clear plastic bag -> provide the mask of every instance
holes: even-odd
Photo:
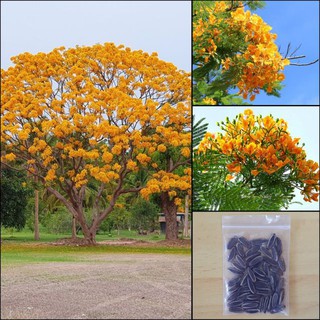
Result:
[[[242,313],[272,313],[285,315],[289,315],[289,260],[290,238],[290,216],[283,214],[279,215],[252,215],[222,216],[222,223],[223,247],[223,297],[224,315]]]

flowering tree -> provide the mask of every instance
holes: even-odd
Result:
[[[281,84],[285,77],[283,73],[284,67],[290,64],[290,60],[281,55],[275,42],[277,35],[270,32],[272,28],[263,21],[261,17],[244,8],[247,6],[253,10],[264,5],[262,1],[195,1],[193,17],[193,63],[195,67],[194,74],[194,104],[244,104],[240,96],[244,99],[249,98],[251,102],[261,90],[278,97]],[[234,88],[239,88],[238,94],[231,95],[228,90]]]
[[[299,143],[300,138],[292,138],[287,130],[287,123],[282,119],[274,119],[272,115],[264,117],[254,115],[251,109],[246,109],[243,114],[239,114],[232,122],[227,117],[226,122],[218,123],[225,133],[212,134],[207,132],[194,155],[194,190],[195,198],[194,203],[198,205],[197,210],[212,208],[219,210],[242,209],[278,210],[288,206],[294,197],[294,189],[299,189],[307,202],[318,201],[319,189],[319,168],[318,163],[307,159],[306,153]]]
[[[178,204],[181,193],[186,193],[190,188],[188,168],[190,140],[190,79],[187,73],[177,70],[173,64],[160,61],[156,53],[150,55],[141,51],[133,51],[122,46],[107,43],[103,45],[98,44],[91,47],[58,48],[47,54],[41,53],[35,54],[25,53],[13,58],[14,66],[2,71],[1,86],[1,135],[6,154],[1,159],[7,162],[20,159],[28,172],[37,178],[51,193],[62,202],[81,225],[84,236],[88,243],[94,243],[97,229],[101,223],[113,209],[121,195],[132,192],[141,192],[145,197],[154,192],[162,194],[162,206],[169,224],[176,212],[170,206]],[[87,185],[93,182],[99,186],[93,202],[94,212],[92,221],[86,221],[83,206]],[[149,179],[147,186],[141,185],[128,187],[127,182],[131,175],[137,174],[141,170],[147,170]],[[175,227],[168,228],[167,239],[176,237]]]

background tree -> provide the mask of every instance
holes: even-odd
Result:
[[[24,228],[26,221],[26,209],[28,201],[28,197],[32,194],[32,189],[28,188],[26,185],[27,178],[25,173],[16,171],[2,166],[1,171],[1,226],[7,227],[16,228],[20,230]]]
[[[158,220],[159,216],[158,215],[160,211],[158,207],[155,203],[151,201],[147,201],[140,197],[137,200],[131,209],[132,213],[133,223],[135,227],[140,233],[143,231],[154,231],[156,225],[159,226],[159,224]]]
[[[299,138],[292,138],[287,130],[287,123],[282,119],[274,119],[272,115],[264,117],[254,115],[251,109],[247,109],[233,120],[227,119],[219,123],[220,127],[224,132],[216,134],[207,133],[194,153],[194,210],[279,210],[288,207],[294,198],[294,190],[299,189],[304,196],[305,201],[318,201],[319,189],[319,168],[318,163],[307,159],[303,146],[299,145]]]
[[[101,223],[113,209],[121,195],[133,192],[143,192],[146,188],[150,194],[152,184],[127,188],[126,183],[130,175],[144,168],[151,170],[159,167],[159,154],[165,151],[166,146],[174,148],[177,162],[168,159],[166,171],[157,172],[159,180],[171,178],[168,184],[161,183],[157,185],[157,192],[162,190],[165,195],[162,203],[165,208],[179,201],[178,194],[168,193],[173,189],[180,188],[185,192],[190,189],[190,171],[185,172],[179,168],[190,163],[190,79],[187,73],[177,70],[173,64],[160,61],[155,53],[150,55],[141,51],[132,51],[128,48],[107,43],[86,47],[79,47],[68,49],[58,48],[47,54],[43,53],[34,54],[25,53],[13,58],[14,66],[2,71],[1,88],[1,135],[6,154],[2,157],[3,161],[22,160],[25,168],[43,184],[47,190],[62,202],[78,222],[88,243],[94,243],[97,229]],[[85,220],[84,203],[87,185],[94,180],[98,184],[98,189],[92,209],[94,213],[90,222]],[[174,210],[167,210],[168,223],[173,220]],[[103,203],[103,198],[107,200],[107,207]],[[176,236],[168,233],[167,238]]]

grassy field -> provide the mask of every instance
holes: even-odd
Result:
[[[144,246],[131,244],[129,245],[107,245],[87,246],[53,245],[50,243],[63,238],[70,238],[71,234],[56,234],[40,233],[40,241],[34,241],[32,232],[27,230],[9,232],[6,230],[2,230],[1,237],[2,241],[1,250],[1,266],[7,266],[13,264],[38,263],[45,262],[84,262],[88,260],[88,254],[123,253],[154,253],[177,254],[190,254],[191,249],[183,247],[173,247],[162,246],[160,242],[157,246]],[[136,231],[132,231],[124,230],[118,235],[116,231],[110,235],[106,234],[97,235],[97,242],[108,240],[132,239],[137,240],[143,240],[154,243],[164,239],[164,235],[138,235]],[[82,256],[86,256],[85,260]]]
[[[130,230],[120,230],[119,234],[115,229],[110,234],[106,233],[97,235],[96,238],[97,241],[112,240],[117,240],[125,238],[130,239],[150,241],[157,241],[166,239],[164,234],[157,234],[139,235],[137,231],[133,230],[129,231]],[[1,227],[1,239],[6,240],[24,242],[35,242],[33,233],[29,229],[25,229],[21,231],[11,230],[6,229]],[[40,232],[40,242],[51,242],[63,238],[67,238],[71,237],[71,233],[69,234],[53,234],[45,232]],[[80,232],[78,237],[83,237]]]

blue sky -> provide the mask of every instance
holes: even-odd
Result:
[[[113,42],[117,44],[123,44],[131,48],[148,52],[158,52],[160,59],[173,63],[180,69],[190,71],[191,53],[191,3],[186,1],[60,1],[1,1],[1,67],[5,69],[12,64],[9,58],[23,52],[36,53],[40,51],[48,52],[58,46],[73,47],[77,45],[92,45],[98,43]]]
[[[249,108],[253,110],[255,114],[260,114],[264,116],[271,114],[276,118],[282,118],[288,122],[288,130],[292,137],[301,137],[300,144],[305,143],[305,148],[307,155],[307,159],[310,159],[319,163],[319,107],[280,107],[276,106],[270,107],[250,107]],[[206,119],[203,123],[209,123],[208,132],[212,133],[221,132],[220,128],[217,126],[217,122],[224,121],[228,117],[232,120],[238,114],[249,107],[230,107],[225,106],[213,107],[208,106],[204,107],[197,107],[193,107],[193,112],[195,116],[195,121],[205,118]],[[304,201],[298,190],[294,201],[301,201],[304,205],[296,204],[292,204],[289,208],[289,210],[319,210],[319,202],[308,203]]]
[[[273,28],[271,32],[275,33],[279,36],[276,41],[277,45],[281,47],[281,53],[285,53],[288,44],[291,43],[291,48],[297,48],[301,43],[301,47],[295,55],[306,55],[306,59],[301,59],[300,62],[304,63],[312,61],[319,57],[319,1],[266,1],[265,7],[254,12],[264,18],[262,19]],[[263,93],[257,96],[254,102],[255,105],[319,105],[319,62],[313,65],[304,67],[292,66],[287,66],[284,71],[286,78],[283,83],[285,87],[281,92],[281,98],[269,96]]]

